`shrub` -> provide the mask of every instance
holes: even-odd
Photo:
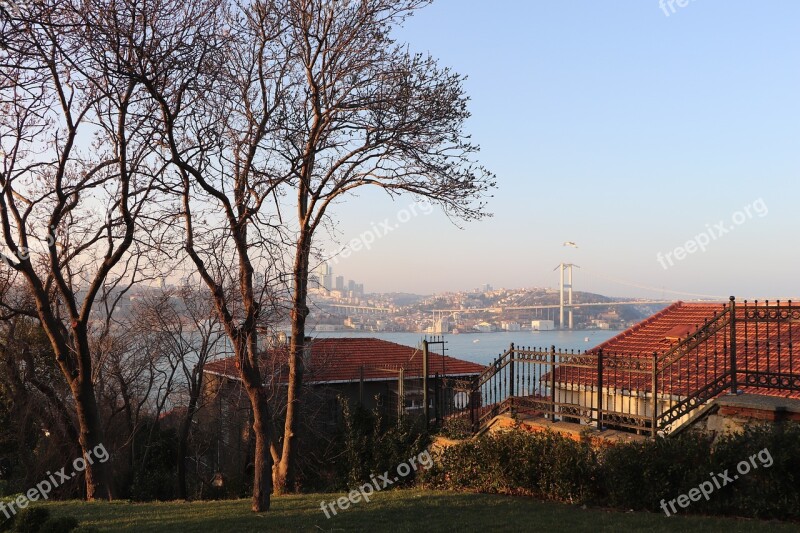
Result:
[[[372,413],[359,407],[352,408],[343,399],[343,427],[335,445],[344,452],[336,460],[336,473],[333,490],[343,490],[369,481],[371,475],[395,470],[399,465],[418,455],[425,450],[430,440],[428,435],[420,420],[409,417],[397,422],[389,421],[376,412]],[[414,474],[400,479],[394,486],[404,486],[414,481]]]
[[[43,525],[50,519],[50,512],[46,508],[40,507],[29,507],[21,511],[16,518],[13,531],[16,533],[38,533]]]
[[[601,491],[597,499],[613,506],[628,509],[659,511],[660,500],[668,496],[672,498],[687,491],[707,478],[711,451],[711,441],[708,437],[688,433],[678,437],[658,438],[644,441],[623,443],[608,447],[601,455],[601,467],[598,476],[601,482]]]
[[[0,518],[0,532],[4,532],[12,530],[15,521],[15,517],[13,514],[10,518],[6,518],[3,514]]]
[[[452,418],[445,421],[439,433],[443,437],[455,440],[461,440],[469,438],[473,435],[472,424],[470,420],[463,418]]]
[[[176,452],[176,438],[174,430],[150,426],[150,422],[136,434],[136,449],[146,450],[145,455],[141,459],[137,459],[137,466],[131,474],[130,482],[126,484],[128,490],[122,493],[122,497],[141,502],[150,501],[167,501],[174,500],[176,496],[175,460]]]
[[[749,426],[743,432],[724,435],[713,445],[708,437],[701,434],[687,434],[675,437],[614,446],[605,451],[601,476],[605,490],[601,496],[610,506],[658,511],[661,499],[668,501],[715,478],[721,481],[723,472],[735,480],[713,490],[708,499],[703,498],[691,504],[691,512],[783,519],[800,517],[800,425],[795,424]],[[737,471],[737,466],[743,461],[749,463],[746,474]],[[768,459],[772,461],[772,466],[765,467]],[[750,463],[752,457],[757,467]]]
[[[740,476],[736,480],[712,496],[712,502],[705,506],[706,510],[717,513],[743,515],[759,518],[796,519],[800,517],[800,424],[750,425],[743,432],[724,436],[716,443],[709,472],[718,473],[728,469],[730,474]],[[746,462],[741,471],[737,470],[738,464]]]
[[[55,517],[51,518],[41,526],[40,533],[69,533],[78,528],[79,523],[76,518],[69,516],[64,516],[62,517]]]
[[[151,471],[143,471],[135,473],[130,490],[130,499],[137,502],[158,501],[166,501],[173,500],[175,492],[174,488],[175,482],[175,476],[173,471],[162,469],[156,469]]]
[[[661,501],[669,502],[712,480],[712,474],[721,484],[725,470],[732,481],[714,488],[708,499],[693,501],[688,509],[680,508],[679,513],[720,514],[773,519],[800,519],[800,424],[750,426],[740,433],[723,436],[714,444],[708,435],[687,433],[672,437],[614,444],[595,451],[586,441],[578,442],[552,432],[528,433],[518,429],[479,437],[446,448],[437,457],[433,468],[422,476],[422,482],[430,488],[531,495],[546,499],[588,503],[619,508],[662,512]]]
[[[587,443],[579,442],[551,432],[530,433],[516,429],[514,430],[487,435],[446,448],[437,458],[433,468],[422,475],[423,482],[432,488],[445,489],[465,489],[500,493],[533,495],[547,499],[578,502],[587,500],[594,491],[597,456]]]

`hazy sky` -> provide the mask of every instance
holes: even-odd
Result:
[[[719,296],[772,297],[800,295],[798,231],[800,227],[800,1],[695,0],[666,17],[657,0],[574,1],[495,1],[439,0],[413,17],[397,35],[416,51],[428,52],[469,78],[465,86],[472,99],[468,131],[482,148],[480,161],[497,174],[499,188],[488,204],[495,217],[456,228],[440,211],[411,213],[409,196],[393,202],[374,192],[364,193],[334,210],[342,243],[390,219],[393,230],[334,266],[335,273],[365,283],[367,291],[405,291],[423,293],[471,288],[487,282],[496,287],[556,286],[558,278],[553,269],[561,260],[577,263],[575,288],[604,294],[679,297],[670,291]],[[576,241],[578,249],[561,246],[564,241]]]

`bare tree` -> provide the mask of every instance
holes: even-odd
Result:
[[[294,490],[297,452],[298,413],[302,384],[309,267],[315,234],[333,206],[356,188],[376,185],[393,197],[404,192],[442,206],[449,216],[473,220],[487,215],[480,199],[494,186],[493,175],[471,160],[478,150],[464,133],[464,121],[469,117],[462,76],[442,67],[431,57],[414,54],[393,40],[392,33],[407,17],[431,2],[427,0],[382,0],[331,2],[326,0],[289,0],[279,3],[286,28],[280,35],[289,61],[290,95],[283,102],[281,130],[277,131],[277,152],[283,159],[290,179],[286,181],[296,200],[296,229],[292,272],[290,374],[282,451],[275,475],[276,492]]]
[[[218,318],[231,344],[253,412],[255,443],[255,468],[252,510],[268,511],[272,489],[271,416],[265,382],[259,363],[258,329],[277,299],[269,289],[280,274],[274,263],[281,257],[274,245],[280,229],[274,213],[267,211],[275,197],[281,177],[276,177],[265,145],[271,141],[283,90],[280,43],[274,36],[281,31],[281,21],[268,1],[228,11],[221,1],[211,0],[190,3],[171,0],[150,6],[146,1],[127,0],[124,11],[137,14],[137,24],[129,28],[129,41],[137,43],[130,56],[110,49],[130,79],[145,86],[158,111],[159,148],[174,172],[175,180],[163,182],[180,201],[176,209],[164,213],[164,222],[174,222],[176,210],[184,227],[184,248],[188,260],[210,293]],[[95,23],[112,34],[120,25],[114,12],[99,13]]]
[[[191,429],[197,414],[206,404],[203,375],[206,363],[225,350],[223,331],[213,304],[209,296],[187,282],[179,287],[166,289],[144,298],[134,311],[133,319],[135,326],[131,329],[140,337],[155,337],[164,370],[168,369],[172,381],[170,405],[180,419],[178,434],[176,461],[178,497],[185,500],[188,496],[186,462],[189,450]]]
[[[103,430],[95,392],[90,327],[99,294],[118,284],[132,283],[142,271],[134,258],[139,247],[136,222],[150,198],[158,169],[147,164],[154,148],[147,130],[149,111],[143,107],[136,83],[115,75],[115,69],[92,44],[91,27],[85,24],[85,14],[103,7],[81,2],[49,0],[28,4],[22,12],[0,11],[0,154],[0,226],[7,264],[25,280],[55,357],[74,398],[82,451],[86,455],[103,443]],[[112,489],[105,463],[87,462],[85,477],[87,499],[112,498]],[[119,48],[131,43],[115,42]]]
[[[392,40],[391,32],[411,14],[429,3],[425,0],[383,0],[332,2],[321,0],[258,0],[229,9],[219,0],[203,0],[189,4],[171,0],[152,5],[145,0],[128,0],[116,11],[99,12],[92,21],[110,34],[125,26],[131,48],[107,50],[134,84],[145,86],[158,111],[159,150],[175,172],[175,180],[164,185],[178,197],[188,259],[211,293],[219,319],[231,343],[253,411],[255,446],[254,512],[267,510],[273,483],[276,493],[294,490],[303,366],[309,266],[315,232],[325,221],[331,207],[358,186],[374,185],[393,196],[404,192],[438,203],[453,218],[471,219],[486,216],[481,198],[494,184],[492,175],[473,161],[477,148],[462,131],[468,114],[461,76],[441,67],[430,57],[412,54]],[[282,259],[288,255],[293,265],[288,270],[292,330],[288,360],[290,378],[284,416],[270,412],[265,376],[259,367],[258,324],[274,311],[275,295],[268,290],[280,276]],[[297,218],[290,225],[280,212],[282,194],[290,194]],[[120,24],[118,11],[134,15],[135,24]],[[282,238],[288,226],[293,230],[288,253]],[[277,419],[283,420],[283,431],[273,433],[269,427]],[[175,220],[173,209],[163,220]]]

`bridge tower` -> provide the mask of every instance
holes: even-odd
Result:
[[[568,329],[573,329],[573,278],[573,267],[580,268],[579,266],[571,263],[562,263],[555,268],[560,271],[560,291],[559,314],[559,328],[564,329],[565,290],[567,290],[568,322]],[[567,274],[567,281],[565,284],[565,271]]]

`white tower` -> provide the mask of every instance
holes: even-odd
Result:
[[[573,267],[580,268],[579,266],[571,263],[562,263],[555,268],[560,271],[560,292],[559,315],[559,328],[564,330],[565,287],[567,290],[568,319],[568,329],[573,329],[573,293],[572,289],[573,285]],[[565,270],[567,273],[567,281],[565,284]]]

